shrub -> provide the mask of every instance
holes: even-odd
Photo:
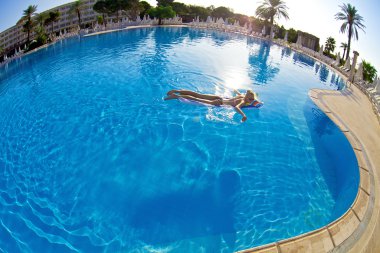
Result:
[[[376,76],[377,72],[377,71],[370,63],[363,60],[363,76],[364,80],[365,80],[371,83],[373,82]]]
[[[276,38],[284,39],[286,32],[286,30],[283,25],[280,27],[279,26],[276,34],[275,37]]]
[[[296,43],[297,42],[298,34],[297,36],[297,31],[292,28],[291,27],[288,31],[288,41],[292,43]]]

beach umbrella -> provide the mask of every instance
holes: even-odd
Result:
[[[273,39],[274,37],[274,26],[271,26],[270,33],[270,38]]]
[[[348,70],[349,70],[351,66],[350,63],[350,57],[348,57],[345,63],[344,68]]]
[[[296,44],[298,45],[302,45],[302,40],[301,35],[298,35],[297,38],[297,40]]]
[[[320,48],[319,54],[322,55],[323,55],[323,44]]]
[[[335,63],[338,67],[340,64],[340,52],[338,52],[336,59],[336,63]]]
[[[360,81],[363,80],[363,65],[364,64],[360,63],[358,69],[355,74],[354,80],[356,81]]]
[[[251,33],[252,31],[252,24],[250,22],[248,28],[248,33]]]

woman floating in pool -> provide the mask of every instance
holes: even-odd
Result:
[[[217,106],[225,105],[234,107],[237,112],[242,115],[242,122],[246,121],[247,117],[241,109],[246,106],[252,105],[254,102],[258,102],[256,93],[251,90],[247,90],[245,94],[241,94],[239,91],[235,90],[236,96],[232,98],[223,98],[216,95],[202,94],[187,90],[172,90],[167,93],[168,96],[164,99],[166,100],[182,98],[207,104]]]

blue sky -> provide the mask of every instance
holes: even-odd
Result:
[[[378,16],[380,12],[380,0],[353,0],[347,1],[325,0],[309,0],[305,1],[293,0],[284,0],[289,9],[288,12],[291,20],[276,20],[280,25],[284,25],[286,29],[291,28],[310,33],[320,38],[320,42],[324,44],[328,36],[335,38],[337,47],[334,52],[343,51],[339,47],[342,41],[347,43],[347,35],[339,32],[342,21],[336,21],[334,15],[341,9],[338,7],[344,3],[349,3],[356,7],[359,13],[364,19],[364,23],[366,27],[365,32],[359,31],[359,41],[353,41],[351,48],[359,52],[359,58],[370,62],[380,73],[380,59],[376,42],[380,41],[380,36],[378,24]],[[3,31],[16,23],[21,16],[23,11],[27,6],[32,4],[38,6],[37,12],[45,11],[55,6],[70,2],[70,0],[0,0],[0,14],[1,18],[0,23],[0,31]],[[212,5],[216,7],[221,6],[232,8],[235,13],[240,13],[253,16],[257,7],[261,1],[235,0],[178,0],[177,2],[204,6],[206,7]],[[146,0],[152,5],[156,5],[156,0]]]

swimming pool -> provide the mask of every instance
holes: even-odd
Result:
[[[0,188],[0,249],[11,252],[71,252],[232,252],[298,235],[321,227],[336,219],[346,211],[356,197],[359,181],[357,162],[349,143],[336,126],[312,103],[307,94],[310,88],[342,89],[344,84],[341,79],[325,66],[308,57],[270,43],[234,34],[186,28],[142,28],[137,29],[63,41],[18,60],[0,69]],[[241,117],[230,108],[192,105],[175,101],[163,101],[166,92],[174,87],[230,97],[234,89],[254,89],[265,104],[261,109],[245,110],[248,121],[240,124]]]

